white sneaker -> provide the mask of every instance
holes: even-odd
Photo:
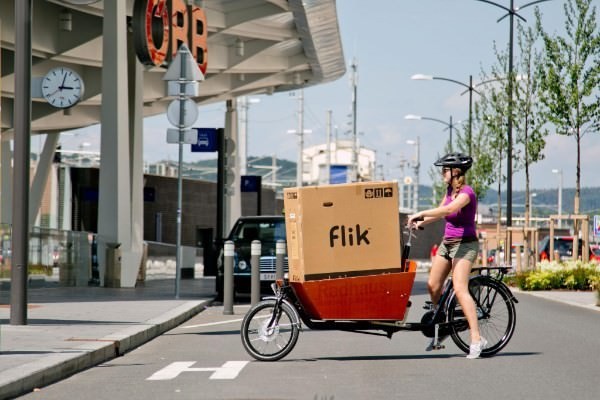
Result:
[[[470,351],[468,355],[465,357],[468,359],[476,359],[480,357],[482,350],[486,347],[488,343],[486,339],[482,337],[481,337],[479,342],[477,342],[471,343],[470,347]]]

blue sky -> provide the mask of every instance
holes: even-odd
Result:
[[[435,122],[404,120],[406,114],[415,114],[445,120],[465,120],[468,116],[468,94],[462,95],[464,88],[456,84],[442,81],[418,81],[409,79],[413,74],[420,73],[449,78],[468,83],[469,75],[473,75],[474,83],[478,82],[481,69],[489,70],[495,59],[493,48],[494,41],[501,47],[508,45],[509,19],[496,22],[505,13],[499,8],[474,0],[429,0],[409,1],[387,0],[337,0],[338,16],[345,56],[349,64],[354,57],[358,64],[357,125],[361,144],[376,151],[387,179],[401,179],[398,159],[415,157],[415,147],[407,144],[406,140],[420,138],[421,183],[430,184],[429,167],[443,149],[448,137],[443,125]],[[295,161],[297,157],[297,137],[286,132],[297,127],[297,100],[287,92],[269,96],[256,96],[261,101],[250,106],[248,118],[248,155],[253,156],[275,156]],[[305,128],[313,131],[305,139],[306,146],[325,142],[326,110],[332,110],[339,139],[348,139],[351,104],[350,67],[348,73],[337,81],[305,89]],[[576,139],[551,133],[548,137],[544,160],[532,167],[532,188],[554,188],[558,186],[558,178],[551,169],[563,169],[564,187],[575,187]],[[170,126],[165,115],[146,118],[144,135],[146,160],[177,159],[177,145],[166,145],[166,128]],[[600,133],[592,132],[583,137],[581,159],[582,163],[581,186],[600,186]],[[544,25],[549,32],[563,32],[563,0],[554,0],[540,4]],[[225,107],[221,103],[200,107],[197,126],[223,126]],[[61,140],[65,149],[77,149],[79,143],[88,142],[92,150],[99,141],[97,130],[89,128]],[[215,156],[190,152],[186,145],[183,159],[188,162]],[[514,171],[513,187],[517,190],[525,188],[524,172]],[[520,12],[532,26],[535,22],[534,7],[528,7]],[[510,0],[495,0],[500,4],[509,6]],[[530,1],[515,0],[515,5],[520,6]],[[594,0],[595,5],[600,9],[600,0]]]

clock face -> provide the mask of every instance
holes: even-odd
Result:
[[[82,98],[84,90],[84,85],[83,81],[79,75],[71,69],[62,67],[58,67],[51,70],[46,74],[42,81],[42,95],[50,105],[59,108],[68,108],[76,104]]]

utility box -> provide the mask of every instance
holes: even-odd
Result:
[[[117,288],[121,287],[121,256],[120,243],[106,243],[106,265],[104,285],[106,287],[110,287]]]

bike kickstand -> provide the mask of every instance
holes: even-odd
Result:
[[[439,324],[435,324],[434,329],[434,334],[433,349],[438,350],[444,349],[446,347],[440,343],[439,340]]]

